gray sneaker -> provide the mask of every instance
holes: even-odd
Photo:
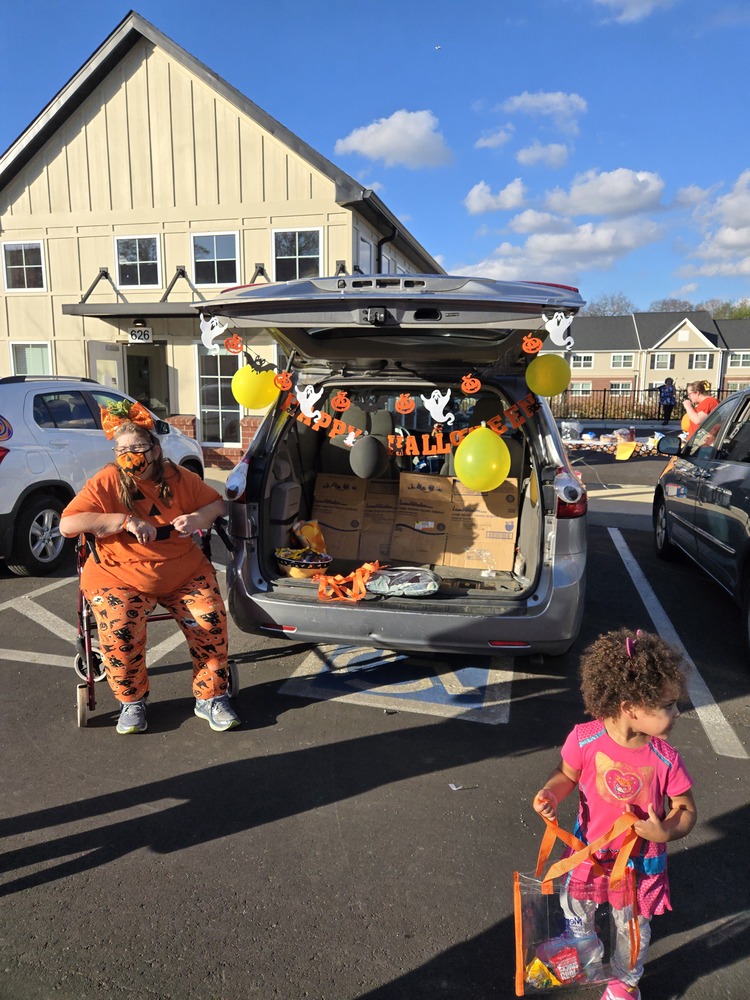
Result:
[[[205,700],[197,699],[194,710],[195,715],[208,721],[212,730],[219,732],[234,728],[240,724],[240,720],[231,706],[228,695],[224,695]]]
[[[145,699],[133,702],[122,703],[121,710],[116,729],[119,734],[126,734],[141,733],[147,730],[146,709]]]

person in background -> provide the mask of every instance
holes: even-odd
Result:
[[[150,414],[138,403],[111,405],[116,412],[102,408],[102,427],[113,445],[115,460],[92,477],[62,512],[60,531],[66,538],[89,532],[96,538],[96,558],[90,556],[84,563],[79,584],[97,622],[101,656],[110,688],[121,708],[116,731],[121,734],[143,733],[147,728],[146,709],[149,687],[145,652],[148,615],[159,603],[173,615],[187,639],[193,667],[194,712],[216,731],[230,730],[240,722],[229,701],[226,612],[213,566],[193,539],[193,532],[209,529],[216,518],[226,513],[226,501],[197,475],[164,459]]]
[[[578,787],[579,809],[574,835],[586,844],[594,843],[626,810],[639,817],[632,828],[640,839],[627,865],[635,871],[637,904],[612,909],[617,934],[612,946],[611,966],[615,977],[607,986],[600,1000],[640,1000],[639,982],[649,946],[651,917],[671,909],[667,864],[667,843],[686,837],[696,824],[697,812],[691,789],[692,781],[677,751],[666,741],[679,714],[677,701],[684,693],[685,683],[679,655],[657,635],[620,629],[600,636],[583,654],[581,664],[581,689],[585,710],[594,720],[575,726],[562,747],[560,764],[533,799],[533,810],[551,822],[556,822],[559,803]],[[590,867],[579,866],[567,878],[561,902],[574,937],[586,937],[595,932],[596,903],[607,900],[608,886]],[[622,840],[621,836],[593,856],[606,873],[610,873]],[[629,923],[637,915],[641,942],[632,965]]]
[[[664,384],[658,387],[659,396],[658,400],[662,418],[662,425],[667,426],[671,417],[676,401],[676,391],[673,379],[669,377],[665,379]]]
[[[683,402],[685,412],[689,419],[691,425],[687,435],[689,439],[708,416],[719,404],[718,399],[710,395],[710,384],[702,379],[686,384],[686,398]]]

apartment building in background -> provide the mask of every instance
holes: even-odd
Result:
[[[127,392],[202,441],[208,463],[233,464],[259,423],[260,415],[240,408],[230,392],[231,376],[244,359],[221,348],[217,356],[202,346],[198,313],[189,304],[231,285],[348,273],[443,273],[442,269],[380,200],[136,13],[131,11],[0,158],[0,375],[47,374],[91,377]],[[249,345],[264,360],[276,360],[275,346],[267,336]]]

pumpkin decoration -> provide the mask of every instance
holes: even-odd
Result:
[[[409,393],[401,393],[395,402],[394,407],[397,412],[403,415],[409,414],[413,412],[417,403]]]
[[[476,376],[469,373],[462,378],[461,389],[465,394],[475,394],[481,389],[482,385],[481,381]]]
[[[273,381],[277,388],[282,391],[287,391],[291,389],[293,385],[293,382],[290,371],[284,370],[274,377]]]
[[[543,343],[542,339],[531,334],[528,334],[523,337],[522,344],[522,349],[525,353],[534,354],[538,353],[542,349]]]
[[[243,340],[239,334],[236,331],[232,336],[224,340],[224,347],[229,353],[238,354],[242,352],[244,348]]]
[[[338,412],[345,412],[350,407],[351,402],[346,391],[339,390],[331,400],[331,405],[334,410]]]

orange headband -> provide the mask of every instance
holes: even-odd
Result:
[[[127,422],[131,422],[150,431],[154,429],[154,422],[151,416],[141,403],[124,400],[120,402],[112,402],[106,407],[100,407],[102,427],[107,439],[111,440],[120,424]]]

